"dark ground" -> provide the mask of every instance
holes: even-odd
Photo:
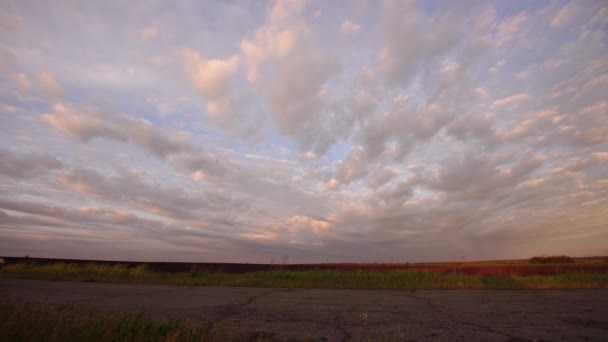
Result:
[[[279,337],[309,337],[315,340],[343,341],[348,340],[379,340],[383,337],[392,340],[415,341],[608,341],[608,290],[476,291],[415,291],[295,289],[196,287],[59,282],[0,279],[0,301],[43,302],[52,305],[70,304],[77,307],[109,310],[142,311],[158,317],[193,318],[212,321],[258,331],[272,331]]]

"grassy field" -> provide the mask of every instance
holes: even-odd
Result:
[[[230,327],[203,321],[187,320],[160,320],[140,314],[117,312],[112,313],[80,309],[72,307],[53,307],[37,304],[0,303],[0,340],[7,341],[252,341],[273,340],[272,335],[268,332],[247,331],[235,326]]]
[[[5,266],[0,270],[0,277],[7,278],[36,279],[66,281],[124,283],[200,286],[226,286],[304,288],[425,290],[430,289],[478,289],[501,290],[540,289],[587,289],[608,288],[608,273],[569,273],[550,275],[522,276],[508,276],[504,277],[458,274],[424,271],[363,272],[325,271],[266,271],[235,274],[216,272],[195,272],[167,273],[151,271],[144,266],[129,267],[124,265],[79,264],[61,263],[45,264],[41,265],[33,263],[19,263]]]

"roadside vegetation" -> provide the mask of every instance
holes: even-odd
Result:
[[[144,265],[133,267],[122,265],[56,263],[48,264],[24,263],[4,265],[0,271],[0,277],[5,278],[37,279],[63,281],[153,284],[195,286],[234,286],[257,287],[307,288],[350,289],[383,289],[406,290],[461,289],[511,290],[528,289],[565,289],[588,288],[608,288],[608,272],[591,273],[587,272],[574,272],[550,275],[512,276],[501,276],[473,275],[445,272],[421,271],[403,271],[381,272],[315,270],[311,271],[266,271],[243,273],[230,273],[199,271],[168,273],[151,271]]]
[[[7,341],[158,341],[255,341],[268,340],[269,333],[251,332],[245,331],[236,327],[230,327],[197,320],[160,320],[145,315],[122,312],[105,312],[81,309],[67,306],[58,307],[41,304],[0,303],[0,340]]]

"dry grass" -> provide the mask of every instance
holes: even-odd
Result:
[[[129,267],[122,265],[79,264],[61,263],[47,264],[20,263],[4,266],[0,272],[0,277],[11,278],[93,282],[130,283],[198,286],[235,286],[258,287],[309,288],[422,290],[431,289],[509,289],[513,290],[526,289],[608,288],[608,273],[573,273],[537,276],[521,276],[501,277],[444,273],[425,271],[399,271],[379,273],[372,272],[302,271],[269,271],[232,274],[217,272],[162,273],[148,270],[145,266]]]
[[[53,307],[40,304],[29,304],[1,303],[0,308],[0,339],[6,341],[242,341],[247,335],[235,329],[229,329],[206,322],[167,320],[154,319],[142,314],[133,314],[117,312],[111,313],[106,313],[69,307]]]

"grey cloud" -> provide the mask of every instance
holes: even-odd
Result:
[[[8,149],[0,148],[0,174],[15,178],[31,178],[43,175],[54,169],[62,168],[62,164],[58,159],[47,154],[33,153],[16,153],[13,151]]]
[[[337,164],[337,179],[346,184],[367,176],[375,167],[390,163],[401,163],[415,146],[428,140],[452,120],[452,110],[437,108],[434,104],[422,107],[406,103],[398,98],[389,112],[381,116],[373,117],[361,126],[354,140],[361,143],[351,148],[346,158]]]
[[[117,210],[110,210],[106,208],[92,207],[84,207],[74,210],[70,210],[55,206],[50,206],[45,204],[0,198],[0,208],[22,213],[26,213],[49,218],[65,220],[72,224],[76,223],[91,222],[105,222],[113,224],[130,224],[136,222],[138,218],[129,213]],[[21,217],[22,220],[30,220],[29,224],[39,224],[53,226],[60,226],[60,223],[54,220],[49,221],[38,217]],[[7,214],[6,218],[10,217]]]
[[[450,124],[447,128],[447,133],[463,141],[469,141],[474,139],[478,139],[484,141],[489,141],[491,137],[495,134],[493,121],[490,117],[482,116],[472,115],[470,116],[466,116],[460,117]]]
[[[95,138],[102,138],[132,143],[157,157],[174,163],[178,167],[184,168],[191,173],[200,170],[215,177],[221,177],[225,172],[224,164],[228,163],[215,153],[206,151],[200,146],[194,143],[189,133],[175,130],[161,130],[146,121],[112,113],[102,113],[78,106],[56,104],[52,113],[43,115],[42,119],[54,127],[79,139],[86,141]]]
[[[100,207],[89,207],[69,208],[57,206],[51,206],[41,203],[6,199],[0,198],[0,208],[20,213],[20,215],[15,215],[0,211],[0,234],[3,235],[7,232],[11,232],[10,238],[23,237],[27,238],[29,234],[52,237],[51,242],[67,238],[71,238],[82,243],[86,243],[90,241],[103,241],[124,240],[150,243],[157,246],[167,244],[184,248],[200,248],[200,250],[215,250],[215,247],[208,247],[210,240],[222,243],[235,243],[240,242],[208,229],[203,230],[196,226],[186,229],[184,224],[173,224],[157,220],[139,217],[128,212]]]
[[[9,75],[19,70],[17,59],[11,51],[5,47],[0,47],[0,71],[3,75]]]
[[[309,207],[318,207],[319,201],[314,205],[307,204],[312,198],[282,182],[268,181],[262,172],[269,172],[268,168],[258,171],[246,167],[218,151],[206,151],[187,136],[161,130],[145,122],[114,114],[103,117],[96,113],[85,109],[76,110],[70,107],[57,110],[52,114],[47,114],[44,120],[58,128],[78,137],[89,138],[97,137],[127,142],[130,141],[166,161],[179,171],[186,171],[203,180],[207,190],[222,189],[230,196],[237,193],[233,202],[218,192],[210,192],[202,196],[189,197],[186,192],[181,192],[177,189],[153,189],[135,174],[123,174],[116,177],[105,177],[92,170],[76,169],[62,176],[61,181],[75,190],[112,201],[118,201],[124,205],[135,205],[141,210],[158,210],[159,214],[175,218],[194,218],[198,214],[210,220],[209,211],[225,212],[234,211],[244,214],[244,210],[251,201],[242,198],[256,199],[260,193],[266,193],[265,200],[256,200],[258,206],[270,209],[277,205],[273,202],[296,205],[286,210],[291,212],[300,209],[310,211]]]
[[[430,187],[444,192],[461,194],[467,197],[487,197],[491,193],[498,189],[517,184],[527,175],[543,164],[543,158],[534,156],[524,156],[516,159],[510,156],[501,160],[501,158],[495,159],[488,156],[480,155],[475,153],[449,159],[441,163],[442,166],[437,175],[436,178],[427,180],[426,184]]]
[[[384,188],[373,193],[375,197],[371,199],[372,203],[372,206],[378,206],[389,212],[402,209],[405,203],[413,194],[414,187],[415,183],[415,179],[408,179],[407,181],[403,181],[396,184],[391,188]]]
[[[389,182],[400,174],[394,169],[387,167],[382,168],[376,171],[371,175],[370,184],[371,187],[376,188],[380,187]]]
[[[60,103],[53,106],[53,112],[42,116],[43,121],[62,131],[85,141],[95,138],[103,138],[124,141],[130,141],[161,158],[186,150],[191,149],[186,137],[177,132],[160,132],[145,121],[130,118],[109,113],[102,113],[78,106]]]
[[[412,186],[424,187],[424,180],[412,178],[411,182],[402,182],[378,192],[370,193],[367,206],[359,206],[351,210],[338,210],[337,223],[356,233],[352,242],[346,234],[333,248],[340,250],[345,249],[359,241],[365,241],[371,255],[382,255],[386,258],[391,251],[403,250],[398,255],[403,258],[426,258],[430,247],[433,251],[442,250],[453,259],[473,253],[479,257],[499,254],[505,256],[513,254],[533,255],[538,252],[538,244],[530,241],[544,240],[547,251],[562,250],[572,253],[581,253],[581,249],[565,241],[576,241],[584,246],[584,250],[601,248],[595,239],[605,237],[605,233],[593,228],[602,226],[607,216],[603,206],[608,195],[607,188],[598,184],[594,179],[580,177],[602,168],[602,164],[597,162],[577,164],[576,173],[551,175],[539,174],[530,178],[531,170],[539,170],[537,159],[528,158],[513,166],[504,178],[489,173],[493,163],[488,160],[475,163],[485,171],[473,172],[475,164],[467,170],[474,173],[472,177],[480,177],[479,182],[460,178],[463,187],[447,181],[456,181],[466,163],[460,164],[460,169],[449,176],[445,173],[444,184],[447,195],[437,194],[430,198],[422,201],[416,198],[409,202]],[[475,247],[478,243],[491,244],[492,248],[480,249]],[[450,172],[454,165],[446,165],[446,172]],[[577,236],[576,232],[582,231],[590,233]]]
[[[227,214],[234,210],[242,213],[248,206],[246,201],[228,197],[217,192],[208,191],[196,193],[189,192],[177,187],[164,187],[149,183],[136,173],[120,174],[113,176],[106,176],[92,170],[82,169],[75,169],[64,174],[58,179],[62,184],[71,189],[85,194],[94,198],[105,200],[112,204],[119,204],[157,215],[182,220],[214,218],[216,214]]]
[[[386,1],[384,4],[382,21],[384,26],[383,41],[383,48],[379,56],[379,72],[393,84],[406,84],[417,73],[437,58],[442,56],[457,46],[463,34],[463,19],[454,14],[447,19],[437,19],[428,17],[424,12],[418,10],[413,2]]]
[[[323,84],[336,72],[336,62],[334,58],[319,51],[298,53],[281,63],[274,77],[270,98],[270,105],[274,119],[280,131],[284,134],[292,137],[301,144],[304,150],[314,148],[322,142],[316,141],[318,134],[323,132],[327,102],[326,96],[321,93]],[[317,149],[324,153],[327,148],[325,144]]]
[[[23,254],[64,257],[75,257],[69,254],[62,255],[63,248],[68,248],[69,252],[95,259],[106,259],[111,258],[133,260],[158,260],[158,252],[168,253],[170,260],[183,261],[184,256],[191,255],[192,259],[225,262],[246,262],[252,257],[260,258],[260,251],[269,258],[279,257],[287,253],[296,258],[305,258],[310,249],[303,246],[285,246],[284,241],[257,241],[220,231],[214,231],[205,227],[190,226],[189,222],[170,223],[139,217],[129,213],[101,207],[88,207],[72,208],[46,205],[41,203],[0,198],[0,208],[21,213],[17,215],[0,210],[0,233],[2,244],[9,240],[18,244],[2,246],[6,253],[16,255]],[[154,249],[152,253],[132,248],[134,243],[142,243]],[[77,246],[94,246],[91,255],[79,250]],[[44,246],[36,246],[37,239],[30,240],[32,235],[44,238]],[[107,243],[113,244],[113,256],[107,256]],[[187,253],[177,255],[172,252],[177,248]],[[237,255],[233,254],[236,249],[241,252]],[[248,227],[257,229],[261,227]],[[126,242],[125,246],[120,244]]]

